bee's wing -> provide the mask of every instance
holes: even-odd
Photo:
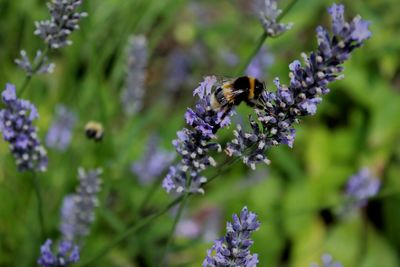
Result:
[[[234,80],[234,78],[224,76],[216,75],[215,76],[217,80],[216,86],[217,85],[219,87],[223,85],[223,84],[232,83]]]

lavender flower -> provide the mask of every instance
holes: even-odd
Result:
[[[221,147],[217,142],[213,141],[216,138],[215,133],[221,128],[230,125],[230,117],[233,112],[232,110],[222,111],[216,111],[211,108],[210,102],[212,89],[216,84],[216,78],[213,76],[206,77],[199,87],[194,90],[194,95],[198,95],[199,99],[194,109],[188,108],[185,116],[186,122],[191,128],[185,128],[177,132],[178,139],[174,140],[173,144],[177,152],[182,158],[178,164],[171,166],[168,174],[163,181],[163,186],[167,192],[173,191],[180,193],[187,191],[195,193],[204,193],[204,190],[200,186],[208,180],[200,174],[209,166],[215,166],[216,163],[213,157],[209,155],[211,151],[221,151]]]
[[[333,36],[329,35],[326,30],[321,27],[317,27],[318,50],[309,55],[303,54],[304,66],[297,60],[289,65],[291,81],[289,86],[281,85],[278,78],[274,79],[277,89],[277,93],[264,91],[260,98],[260,103],[255,110],[257,118],[250,117],[250,125],[253,132],[247,133],[239,125],[235,133],[235,138],[227,147],[226,151],[228,155],[240,156],[246,164],[254,168],[257,163],[263,162],[268,163],[265,153],[268,148],[281,144],[285,144],[292,148],[295,136],[295,131],[293,124],[298,122],[299,117],[316,114],[317,104],[321,102],[321,96],[329,92],[327,85],[331,82],[342,78],[341,73],[343,69],[341,65],[355,48],[362,46],[365,40],[371,36],[367,28],[368,23],[364,21],[358,16],[350,22],[343,21],[343,6],[334,4],[328,11],[332,16]]]
[[[166,85],[169,90],[173,92],[178,90],[182,85],[183,81],[187,82],[187,79],[190,74],[192,66],[192,63],[187,51],[183,51],[182,49],[175,49],[169,54],[166,68],[168,73],[166,81]]]
[[[141,184],[147,184],[151,183],[154,179],[162,174],[167,168],[171,164],[175,157],[175,153],[172,153],[158,147],[158,139],[156,136],[152,136],[148,142],[147,149],[142,159],[134,163],[131,168],[132,172],[136,174]]]
[[[262,47],[255,57],[252,60],[246,70],[246,75],[248,75],[263,80],[265,71],[273,62],[274,60],[271,54],[266,51],[268,50],[264,47]]]
[[[27,73],[28,76],[32,76],[35,74],[39,74],[52,73],[54,69],[55,65],[54,63],[47,63],[48,59],[47,57],[43,57],[43,54],[41,50],[38,50],[32,63],[31,62],[27,55],[26,51],[21,49],[20,53],[21,57],[20,59],[15,59],[15,63],[23,70]]]
[[[79,247],[68,241],[61,241],[59,244],[57,253],[53,253],[52,248],[52,240],[47,239],[45,243],[41,247],[41,255],[37,262],[37,263],[43,267],[55,267],[68,266],[79,261],[80,257],[79,251]]]
[[[56,106],[56,116],[52,123],[52,124],[47,134],[46,139],[46,146],[62,151],[66,150],[69,145],[71,141],[72,135],[72,131],[75,125],[76,121],[76,116],[73,112],[69,110],[63,105]]]
[[[0,110],[0,132],[2,132],[4,140],[9,142],[11,152],[14,156],[19,171],[30,171],[28,170],[46,171],[48,162],[47,153],[37,136],[37,129],[33,125],[33,121],[38,118],[39,115],[35,106],[28,101],[17,98],[16,93],[15,86],[9,83],[8,82],[5,89],[2,93],[2,100],[6,108]]]
[[[79,29],[79,23],[80,19],[87,16],[87,12],[77,12],[76,9],[82,4],[82,0],[53,0],[48,3],[48,7],[51,17],[49,20],[35,22],[36,29],[33,33],[44,40],[52,49],[58,49],[68,45],[72,45],[72,41],[68,40],[69,35],[75,30]]]
[[[341,263],[337,262],[334,261],[332,256],[328,254],[325,254],[321,257],[321,261],[322,265],[319,265],[315,263],[310,265],[310,267],[343,267],[343,265]]]
[[[278,9],[276,0],[258,0],[255,5],[258,13],[259,18],[267,35],[272,37],[276,37],[282,34],[288,30],[292,28],[292,23],[287,24],[279,23],[278,18],[282,11],[282,10]]]
[[[140,36],[133,36],[129,41],[128,54],[127,71],[127,75],[125,83],[125,87],[121,94],[121,101],[123,105],[125,113],[128,115],[132,115],[138,112],[143,107],[144,88],[146,73],[147,63],[148,59],[147,40],[144,36],[138,35]]]
[[[250,248],[254,242],[250,239],[250,235],[259,228],[260,224],[257,220],[256,214],[248,211],[247,207],[244,207],[239,216],[235,214],[232,216],[233,221],[232,223],[228,222],[226,228],[227,232],[224,238],[215,241],[214,244],[210,250],[208,250],[207,255],[203,263],[202,267],[235,267],[239,266],[248,267],[253,267],[257,266],[258,260],[257,254],[250,254]],[[215,254],[213,255],[214,250]]]
[[[60,229],[64,239],[69,241],[76,240],[89,234],[90,227],[95,218],[95,213],[94,209],[98,206],[98,201],[97,194],[100,190],[100,182],[99,177],[102,173],[101,169],[97,169],[86,172],[83,168],[78,169],[78,178],[80,183],[76,190],[76,193],[65,197],[62,205],[61,214],[62,221]]]
[[[347,183],[346,188],[346,194],[352,203],[354,205],[358,207],[362,207],[366,205],[368,201],[368,199],[376,195],[379,191],[381,183],[379,179],[372,174],[368,168],[363,168],[356,174],[350,177]]]

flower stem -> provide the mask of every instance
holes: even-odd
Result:
[[[86,266],[93,266],[92,264],[106,254],[113,248],[118,244],[127,239],[131,235],[151,223],[156,219],[165,213],[170,209],[176,205],[181,202],[184,196],[180,196],[175,199],[158,212],[146,217],[133,225],[125,231],[119,235],[106,246],[96,254],[92,257],[85,261],[80,265],[81,267]]]
[[[37,61],[33,68],[32,74],[26,76],[20,88],[20,90],[18,96],[18,97],[22,97],[22,96],[29,84],[33,76],[34,75],[35,75],[38,70],[42,65],[43,64],[49,50],[49,48],[50,47],[46,46],[43,52]]]
[[[41,195],[40,182],[36,174],[34,172],[33,175],[34,187],[38,205],[38,210],[37,208],[38,213],[38,217],[41,234],[41,240],[44,240],[46,237],[45,225],[44,221],[43,206],[42,197]]]
[[[162,258],[162,262],[161,266],[166,266],[167,259],[169,250],[172,243],[176,228],[181,218],[184,207],[185,207],[189,197],[189,191],[186,191],[181,202],[173,223],[173,225],[169,234],[167,242],[165,246],[165,247]]]
[[[244,72],[254,57],[255,57],[269,35],[265,31],[264,30],[262,34],[259,38],[255,47],[240,67],[236,73],[236,77],[237,76],[243,75]],[[278,16],[276,21],[278,22],[290,11],[292,7],[296,4],[297,0],[292,0],[286,7],[279,16]]]

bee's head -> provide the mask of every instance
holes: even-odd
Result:
[[[265,84],[261,82],[257,79],[255,81],[255,88],[254,93],[256,97],[256,98],[261,95],[261,94],[264,90],[265,88]]]

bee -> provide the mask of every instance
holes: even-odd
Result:
[[[104,131],[103,126],[101,123],[93,121],[89,121],[86,125],[85,128],[85,132],[88,139],[92,139],[98,142],[99,141],[101,141],[104,135]]]
[[[211,96],[211,106],[213,110],[218,110],[230,108],[243,102],[252,107],[257,105],[257,101],[259,97],[265,88],[265,85],[256,78],[249,76],[243,76],[230,81],[222,82],[222,85],[217,88]]]

